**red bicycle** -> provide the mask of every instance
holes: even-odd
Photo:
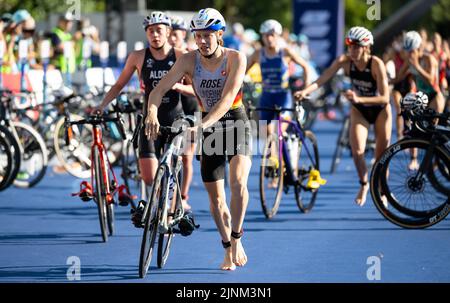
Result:
[[[102,141],[102,126],[106,128],[111,123],[115,124],[123,140],[127,139],[126,138],[121,117],[119,112],[115,112],[115,116],[111,117],[111,113],[106,113],[102,115],[92,115],[85,119],[77,121],[70,121],[69,115],[65,117],[65,137],[66,143],[68,146],[76,133],[80,133],[79,128],[83,125],[88,124],[92,126],[92,137],[91,154],[90,158],[91,162],[91,183],[84,181],[80,184],[80,192],[72,194],[72,196],[78,196],[85,202],[92,200],[97,204],[101,232],[104,243],[108,241],[108,236],[114,235],[114,206],[116,203],[113,197],[118,194],[119,205],[126,206],[131,204],[132,208],[134,204],[128,189],[125,185],[118,186],[118,182],[111,164],[108,158],[105,147]],[[93,188],[91,184],[95,185]]]

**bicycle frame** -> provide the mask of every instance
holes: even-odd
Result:
[[[91,163],[95,163],[93,158],[95,153],[95,149],[97,148],[99,152],[100,160],[100,165],[102,172],[102,176],[106,189],[106,193],[101,193],[106,195],[106,200],[108,204],[113,203],[113,197],[117,190],[117,186],[118,182],[111,164],[108,159],[104,145],[102,141],[102,130],[100,125],[94,125],[93,130],[93,142],[91,146]],[[114,182],[113,184],[115,188],[112,193],[109,182],[108,167],[111,172],[113,177]],[[94,165],[91,165],[91,184],[95,184],[94,179]],[[95,190],[100,190],[96,188]]]
[[[305,148],[307,154],[312,163],[316,165],[314,158],[312,157],[307,145],[305,143],[305,138],[303,133],[303,129],[300,123],[297,119],[293,121],[285,119],[281,117],[281,112],[279,112],[278,117],[279,122],[277,127],[277,131],[279,148],[279,159],[284,159],[287,169],[287,175],[290,181],[294,184],[298,183],[299,178],[293,174],[291,161],[286,144],[287,144],[285,140],[283,140],[283,134],[281,125],[286,122],[289,126],[293,126],[295,131],[299,136],[302,143],[302,148]]]
[[[157,170],[161,167],[165,167],[165,180],[169,180],[173,175],[176,186],[179,186],[178,173],[183,163],[177,158],[179,157],[178,152],[180,148],[182,140],[182,136],[178,135],[173,139],[171,143],[165,145],[165,152],[162,157]],[[169,197],[169,185],[166,181],[162,189],[162,194],[159,200],[158,208],[162,210],[162,219],[159,223],[158,230],[159,233],[164,234],[168,232],[171,228],[177,224],[184,214],[184,208],[178,205],[181,200],[181,195],[179,190],[177,191],[180,196],[176,198],[175,211],[173,218],[170,224],[167,221],[169,204],[173,201],[168,201]],[[147,203],[144,210],[142,218],[142,222],[145,222],[150,203]]]

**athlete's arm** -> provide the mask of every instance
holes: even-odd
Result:
[[[246,58],[244,54],[240,52],[235,53],[231,52],[229,56],[229,64],[230,68],[229,71],[229,75],[225,83],[221,98],[219,102],[213,106],[209,112],[202,121],[202,128],[204,129],[210,127],[226,114],[232,105],[234,101],[242,86],[245,75],[246,63]]]
[[[377,84],[377,87],[379,94],[378,96],[370,97],[361,97],[357,96],[353,101],[357,103],[369,105],[381,105],[388,104],[390,100],[389,99],[389,89],[387,75],[385,66],[382,60],[374,56],[373,58],[372,67],[375,75],[375,79]]]
[[[422,67],[419,62],[418,59],[410,59],[414,62],[411,63],[420,75],[421,77],[427,81],[430,86],[434,87],[435,83],[435,76],[437,73],[437,60],[431,55],[426,55],[424,56],[426,67]]]
[[[171,88],[179,93],[189,97],[195,97],[194,89],[193,89],[191,80],[187,77],[185,77],[184,83],[178,82]]]
[[[314,91],[320,87],[334,76],[340,68],[342,68],[344,65],[348,60],[346,56],[347,55],[342,55],[336,59],[335,60],[330,67],[327,68],[318,79],[304,89],[295,93],[294,96],[296,99],[300,100]]]
[[[405,63],[401,66],[401,67],[397,73],[396,77],[390,82],[393,84],[395,84],[405,79],[409,73],[409,65]]]
[[[157,137],[159,129],[159,124],[157,116],[158,108],[161,104],[162,98],[175,84],[182,79],[185,74],[190,74],[191,71],[189,69],[192,64],[190,62],[190,54],[188,53],[180,57],[169,71],[159,82],[157,86],[153,89],[148,98],[147,118],[145,122],[146,126],[145,132],[148,138],[155,140]]]
[[[306,61],[297,54],[294,52],[289,48],[285,48],[285,52],[287,56],[291,58],[294,62],[302,67],[304,74],[304,79],[305,85],[309,85],[310,83],[310,72],[309,67]]]
[[[113,100],[117,97],[123,88],[129,81],[133,74],[136,70],[139,63],[138,62],[140,57],[137,51],[131,53],[126,62],[125,66],[116,82],[106,94],[103,100],[96,110],[101,111]]]
[[[188,77],[185,77],[184,81],[175,83],[175,85],[171,88],[174,90],[181,94],[182,94],[189,97],[194,96],[195,98],[195,94],[192,85],[192,83]],[[175,55],[177,59],[181,57],[184,54],[188,52],[182,50],[182,49],[175,48]]]
[[[247,64],[245,73],[247,73],[252,67],[255,64],[259,61],[260,52],[259,50],[255,50],[251,56],[249,58]]]

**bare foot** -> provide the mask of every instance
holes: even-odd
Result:
[[[366,183],[365,185],[361,185],[360,189],[355,199],[356,204],[357,204],[362,207],[366,202],[367,194],[369,189],[369,185]]]
[[[232,254],[233,258],[233,263],[238,266],[244,266],[247,262],[247,257],[246,255],[240,239],[236,239],[232,238],[231,241]]]
[[[236,265],[233,263],[232,258],[232,247],[228,247],[226,250],[223,263],[222,262],[221,269],[224,270],[234,270],[236,269]]]

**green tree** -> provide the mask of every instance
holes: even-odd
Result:
[[[73,1],[55,0],[10,0],[6,1],[0,1],[0,13],[2,14],[6,12],[13,13],[20,9],[25,9],[29,11],[36,21],[44,20],[48,19],[51,14],[58,13],[64,13],[71,5]],[[81,14],[91,12],[104,11],[105,5],[105,1],[85,0],[81,0],[80,10],[81,8]]]

